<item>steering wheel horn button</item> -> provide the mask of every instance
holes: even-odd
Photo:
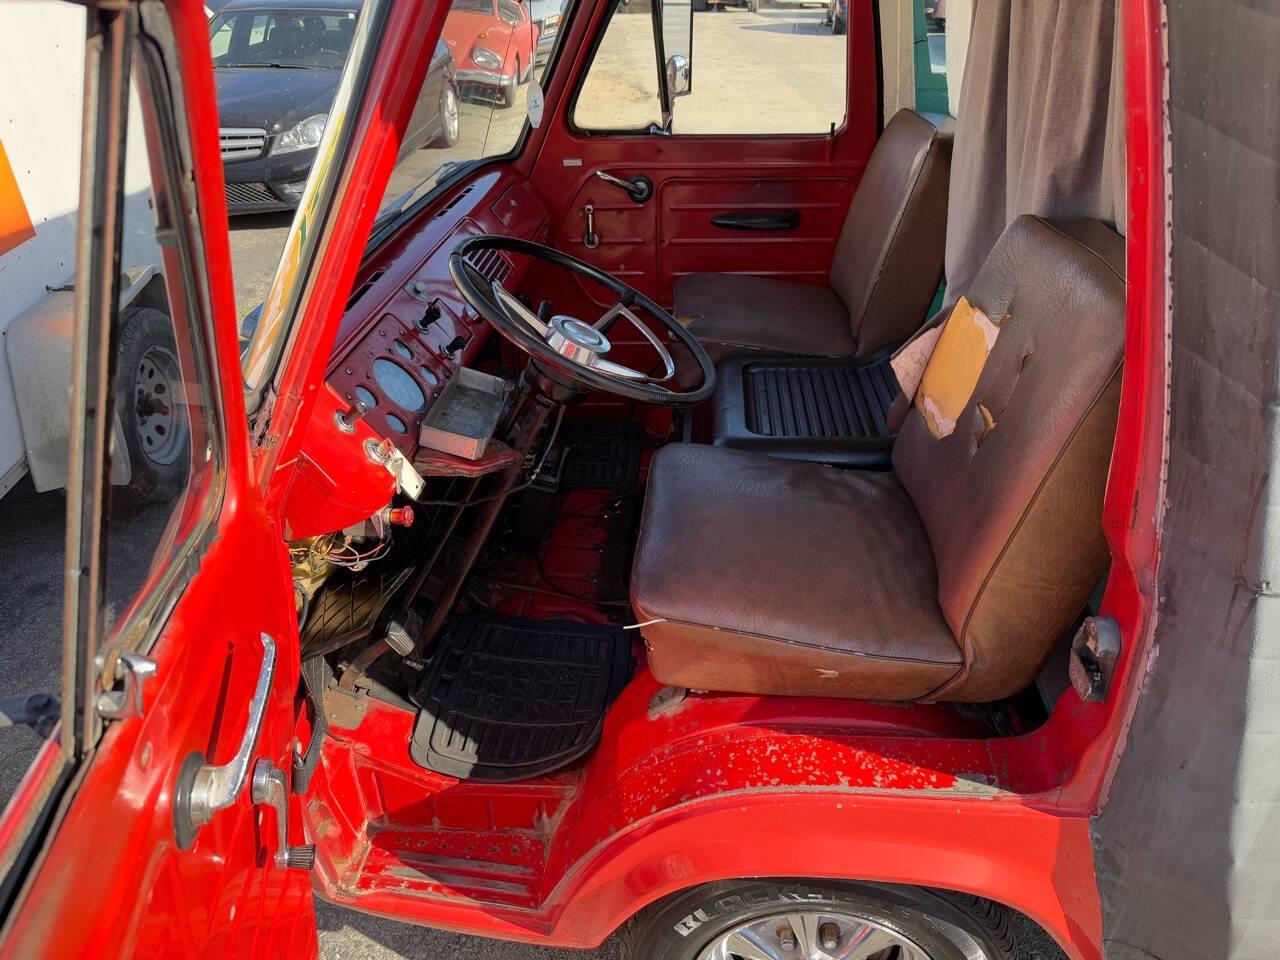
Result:
[[[606,356],[611,348],[609,340],[600,330],[580,320],[564,315],[556,315],[551,318],[547,339],[548,343],[557,354],[577,363],[586,364],[594,358]]]

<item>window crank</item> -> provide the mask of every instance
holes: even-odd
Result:
[[[252,800],[255,805],[271,806],[275,812],[277,831],[277,840],[273,860],[277,867],[310,871],[315,863],[315,844],[288,845],[288,793],[285,775],[268,760],[260,758],[254,766],[252,780]]]
[[[594,249],[598,247],[600,242],[600,236],[595,232],[594,225],[594,208],[592,204],[587,204],[584,209],[586,224],[586,228],[583,240],[584,246],[588,249]]]

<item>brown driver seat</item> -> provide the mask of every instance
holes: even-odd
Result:
[[[652,461],[632,581],[632,599],[656,678],[671,685],[731,692],[903,700],[924,698],[983,703],[1014,694],[1030,683],[1083,606],[1108,560],[1100,517],[1118,407],[1124,327],[1123,239],[1097,221],[1053,222],[1022,216],[1006,230],[966,295],[999,331],[949,434],[939,430],[935,404],[918,402],[908,413],[893,450],[893,472],[859,471],[778,459],[754,452],[699,445],[668,445]],[[927,381],[944,351],[937,350],[925,375]]]

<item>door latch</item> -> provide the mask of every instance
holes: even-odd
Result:
[[[273,860],[277,867],[309,871],[314,867],[316,844],[288,845],[288,788],[285,775],[267,759],[259,759],[254,766],[251,797],[254,804],[274,808],[277,827],[277,842]]]
[[[594,249],[598,247],[600,242],[600,236],[595,232],[594,223],[594,208],[592,204],[587,204],[584,209],[584,213],[586,222],[586,227],[583,239],[584,246],[588,249]]]
[[[101,719],[125,719],[143,715],[143,692],[146,681],[157,673],[157,662],[143,655],[131,652],[122,652],[115,658],[112,670],[112,687],[98,693],[95,702],[96,711]],[[105,670],[105,658],[100,653],[97,665],[100,672]],[[114,684],[121,684],[117,689]]]

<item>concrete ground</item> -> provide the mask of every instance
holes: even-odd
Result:
[[[738,9],[697,15],[693,94],[677,103],[676,133],[824,131],[844,118],[843,41],[821,25],[822,10],[782,6],[751,14]],[[1,697],[57,689],[61,672],[60,653],[64,497],[59,493],[35,494],[27,480],[0,501],[0,620]],[[321,954],[325,960],[419,960],[486,958],[490,960],[614,960],[618,954],[616,941],[589,953],[534,948],[447,933],[382,919],[321,903],[317,905]],[[524,123],[524,89],[511,109],[493,111],[478,103],[463,104],[460,143],[450,150],[416,150],[399,163],[388,192],[395,197],[427,182],[442,163],[504,152],[514,143]],[[237,307],[242,316],[266,297],[292,217],[288,214],[236,217],[231,224]],[[111,593],[122,600],[148,565],[147,544],[154,544],[166,512],[136,507],[118,519],[130,535],[113,538]],[[604,103],[623,111],[644,103],[645,90],[636,88],[633,71],[650,66],[643,56],[648,16],[620,16],[617,25],[620,56],[616,75],[600,78]],[[10,796],[39,742],[27,728],[15,728],[0,736],[0,803]],[[1022,924],[1025,960],[1048,960],[1061,955],[1034,925]]]

